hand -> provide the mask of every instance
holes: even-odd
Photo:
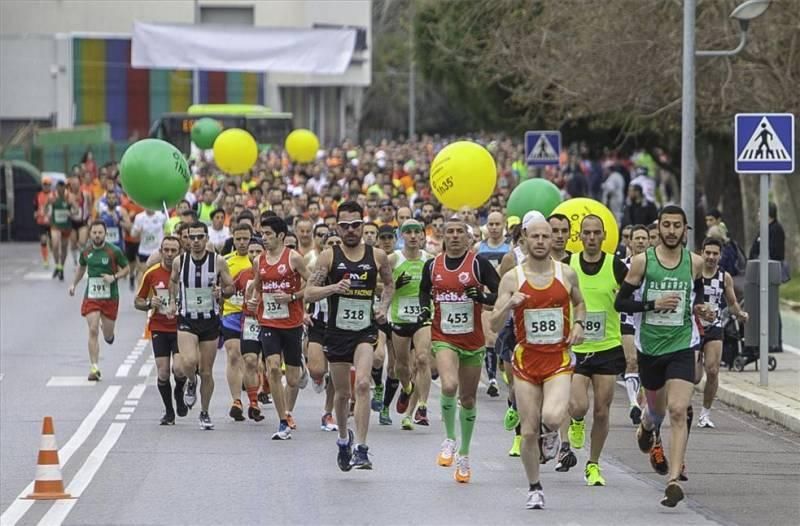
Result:
[[[333,290],[334,294],[343,294],[347,293],[350,289],[350,280],[346,279],[342,279],[341,281],[333,285]]]
[[[473,286],[474,287],[468,287],[465,289],[465,293],[469,298],[478,303],[482,303],[485,301],[485,297],[481,289]]]
[[[249,310],[255,312],[257,309],[260,302],[258,296],[254,296],[247,299],[246,303]]]
[[[749,320],[749,315],[748,313],[744,311],[740,311],[736,316],[739,320],[745,323]]]
[[[166,314],[167,318],[171,319],[175,318],[177,311],[177,306],[174,300],[173,300],[168,303],[168,306]]]
[[[105,283],[110,284],[114,283],[116,281],[116,277],[113,275],[107,274],[103,274],[102,277]]]
[[[654,305],[654,311],[674,311],[678,306],[680,302],[680,296],[677,294],[667,294],[655,300]]]
[[[566,343],[570,346],[573,346],[582,344],[584,340],[584,329],[581,324],[575,323],[573,325]]]
[[[150,298],[150,302],[151,308],[158,309],[160,308],[163,302],[162,301],[161,297],[157,296],[158,295],[154,295]]]
[[[377,323],[380,324],[384,324],[387,322],[387,318],[386,313],[382,308],[376,308],[374,312],[374,317]]]
[[[291,295],[287,294],[283,291],[279,291],[273,294],[273,299],[276,303],[281,304],[287,304],[291,302]]]
[[[303,322],[305,326],[309,327],[313,326],[313,321],[311,315],[307,313],[304,313],[304,317]]]
[[[70,285],[69,289],[68,287],[68,292],[70,296],[74,296],[76,287],[75,285]]]
[[[396,290],[401,288],[411,282],[412,278],[404,272],[396,279],[395,284],[395,288]]]
[[[431,315],[432,315],[430,307],[423,307],[417,319],[417,323],[422,324],[423,324],[427,322],[431,319]]]
[[[512,296],[509,301],[509,305],[514,308],[520,305],[528,299],[528,295],[521,292],[515,292]]]

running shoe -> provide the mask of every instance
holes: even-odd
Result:
[[[415,424],[425,426],[429,426],[429,420],[427,414],[427,406],[418,406],[415,412],[413,420]]]
[[[488,396],[493,397],[491,398],[499,397],[500,392],[499,394],[498,384],[496,379],[490,379],[487,391]]]
[[[587,463],[584,474],[584,478],[588,486],[605,486],[606,484],[605,480],[601,474],[601,470],[598,464],[594,463]]]
[[[397,402],[396,403],[396,410],[398,414],[403,414],[407,411],[411,396],[413,393],[415,387],[413,381],[409,392],[406,392],[404,388],[401,387]]]
[[[697,427],[704,428],[715,428],[714,424],[710,418],[710,413],[702,412],[698,420]]]
[[[540,451],[545,463],[550,460],[556,458],[559,450],[560,443],[558,430],[540,434]]]
[[[390,416],[390,411],[388,407],[383,407],[379,414],[379,425],[392,425],[392,420]]]
[[[251,404],[248,408],[248,418],[257,422],[263,421],[265,417],[264,417],[259,407],[256,405]]]
[[[504,418],[504,427],[506,431],[511,431],[515,429],[520,423],[520,419],[518,411],[513,407],[509,407],[506,412]]]
[[[194,381],[186,381],[186,390],[184,394],[184,402],[186,406],[190,409],[194,406],[197,400],[197,378],[195,374]]]
[[[184,401],[183,390],[183,386],[176,385],[173,391],[173,394],[175,401],[177,416],[181,417],[185,417],[188,413],[188,408]]]
[[[634,426],[635,425],[639,425],[641,422],[642,411],[640,407],[634,404],[630,408],[629,416]]]
[[[382,384],[375,386],[373,394],[371,401],[371,407],[372,411],[376,412],[380,412],[383,406],[384,387]]]
[[[405,416],[402,420],[401,424],[401,428],[404,430],[412,430],[414,429],[414,425],[410,416]]]
[[[212,423],[208,413],[205,411],[201,411],[199,415],[199,421],[201,429],[206,430],[214,430],[214,424]]]
[[[652,446],[649,455],[651,466],[655,472],[662,476],[668,474],[668,462],[665,455],[663,446],[660,439]]]
[[[229,411],[229,416],[235,421],[244,421],[245,419],[243,408],[241,400],[235,400],[232,405]]]
[[[571,468],[577,465],[577,459],[573,451],[569,447],[565,448],[560,448],[557,458],[557,462],[555,466],[555,471],[560,472],[568,472],[570,468]]]
[[[114,343],[115,339],[115,335],[111,334],[113,335],[109,338],[105,338],[105,336],[104,335],[104,340],[108,345],[112,345]]]
[[[297,430],[297,426],[295,420],[290,412],[286,412],[285,416],[288,423],[288,427],[293,430]]]
[[[92,365],[90,369],[90,372],[88,376],[88,381],[100,381],[101,379],[101,373],[99,369],[96,365]]]
[[[672,479],[667,485],[665,489],[665,495],[660,502],[663,506],[670,507],[675,507],[684,497],[684,493],[682,488],[678,482]]]
[[[165,413],[162,417],[160,421],[160,425],[164,426],[169,425],[175,425],[175,414],[173,413]]]
[[[648,430],[644,428],[644,424],[640,423],[637,429],[636,435],[637,439],[638,446],[641,452],[646,454],[650,453],[651,450],[655,442],[655,430]]]
[[[266,405],[272,404],[272,400],[270,394],[262,391],[257,396],[258,400],[261,404]]]
[[[63,282],[65,280],[63,268],[59,270],[59,274],[58,277],[59,281]],[[76,265],[77,267],[77,264]]]
[[[544,509],[545,505],[543,490],[539,489],[537,490],[533,490],[528,492],[526,504],[526,509]]]
[[[447,467],[452,466],[456,450],[456,441],[448,438],[443,441],[441,445],[440,451],[437,458],[437,464],[443,467]]]
[[[585,444],[585,420],[579,420],[571,419],[568,431],[568,438],[570,446],[575,449],[582,449]]]
[[[59,267],[60,266],[56,265],[52,277],[52,279],[58,278],[59,274]]]
[[[301,375],[298,381],[298,388],[302,390],[306,388],[309,382],[309,376],[307,368],[303,365],[303,370]]]
[[[685,464],[683,464],[681,470],[681,471],[678,477],[678,480],[684,482],[689,480],[688,477],[688,473]]]
[[[278,429],[272,436],[272,440],[287,440],[291,439],[291,429],[286,423],[280,422]]]
[[[340,438],[336,440],[338,449],[337,462],[338,466],[341,470],[346,472],[351,470],[353,466],[352,466],[351,461],[353,456],[353,452],[352,448],[354,440],[354,434],[352,430],[348,429],[348,438],[344,440]]]
[[[372,464],[368,456],[368,446],[361,444],[359,444],[355,449],[350,462],[351,466],[356,469],[363,470],[372,470]]]
[[[337,431],[339,426],[334,422],[334,419],[331,413],[325,413],[321,418],[321,430],[328,432]]]
[[[324,378],[318,381],[316,380],[312,380],[312,387],[313,391],[317,394],[321,394],[325,389],[326,387],[325,383]]]
[[[513,457],[520,457],[521,453],[520,448],[521,450],[521,446],[522,436],[520,435],[515,435],[513,441],[511,449],[508,452],[508,456]]]
[[[469,463],[469,457],[462,455],[456,455],[456,469],[454,473],[454,477],[457,482],[462,483],[469,483],[471,476],[471,471]]]

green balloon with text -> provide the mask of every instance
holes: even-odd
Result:
[[[143,139],[130,146],[125,152],[120,162],[120,178],[123,189],[134,202],[143,207],[152,210],[161,210],[164,206],[171,208],[184,198],[190,186],[191,178],[187,162],[182,153],[170,143],[159,139]]]

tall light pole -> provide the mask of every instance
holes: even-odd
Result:
[[[712,51],[695,51],[695,34],[696,0],[684,0],[683,29],[682,100],[681,180],[681,205],[687,216],[688,225],[695,226],[695,189],[696,185],[695,160],[695,57],[716,57],[737,55],[745,46],[747,41],[747,32],[750,20],[762,15],[770,5],[771,0],[747,0],[735,8],[730,16],[738,21],[740,26],[740,41],[738,46],[732,50]],[[688,237],[688,247],[691,251],[694,247],[693,236]]]
[[[409,35],[409,71],[408,80],[409,84],[408,89],[408,137],[410,141],[415,134],[416,122],[415,81],[415,52],[414,29],[414,25],[415,9],[414,0],[410,0]]]

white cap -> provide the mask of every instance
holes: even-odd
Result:
[[[535,210],[531,210],[524,215],[522,222],[522,226],[525,231],[531,225],[535,223],[542,223],[547,224],[547,220],[541,212]]]

